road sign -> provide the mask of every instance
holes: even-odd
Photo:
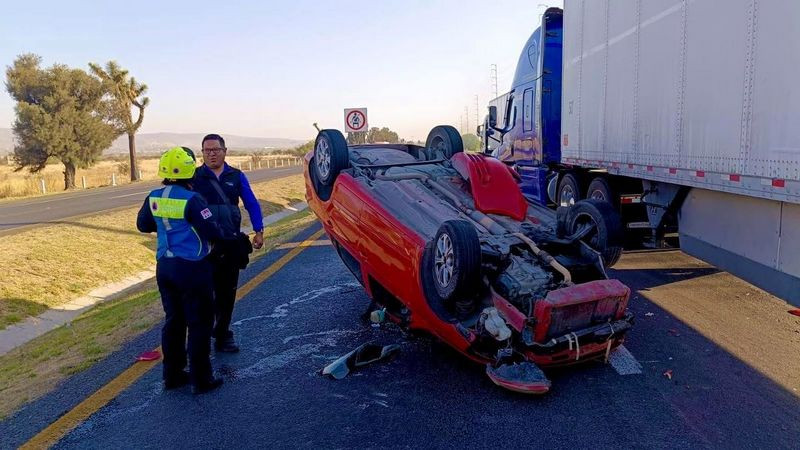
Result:
[[[350,108],[344,110],[345,126],[345,132],[365,132],[368,130],[367,113],[367,108]]]

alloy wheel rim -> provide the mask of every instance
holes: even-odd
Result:
[[[326,139],[320,138],[315,149],[315,159],[318,171],[320,175],[323,179],[327,179],[330,173],[331,158],[329,145]]]
[[[445,233],[440,236],[436,243],[435,260],[435,272],[437,281],[441,287],[446,287],[452,279],[454,271],[454,254],[452,242],[449,236]]]

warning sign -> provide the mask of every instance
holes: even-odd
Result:
[[[365,132],[368,130],[367,113],[367,108],[352,108],[344,110],[345,126],[345,132]]]

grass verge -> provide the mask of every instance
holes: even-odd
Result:
[[[80,316],[68,325],[57,328],[0,357],[0,414],[0,419],[7,417],[21,406],[42,396],[56,388],[61,381],[90,367],[110,354],[135,337],[157,325],[163,318],[160,298],[154,284],[150,284],[144,291],[126,298],[100,304]],[[263,256],[268,250],[288,241],[298,232],[314,221],[314,216],[308,211],[302,211],[285,218],[265,228],[267,246],[253,255],[254,259]]]
[[[98,287],[115,282],[154,266],[155,234],[141,234],[134,227],[139,206],[57,223],[27,230],[0,238],[3,250],[0,254],[0,267],[6,268],[0,286],[0,329],[31,316],[37,315],[48,308],[64,304]],[[304,187],[302,174],[252,184],[265,215],[280,211],[304,198]]]

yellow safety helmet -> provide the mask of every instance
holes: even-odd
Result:
[[[194,175],[196,166],[194,154],[191,149],[184,147],[174,147],[165,152],[161,157],[159,162],[158,177],[168,179],[191,179]]]

